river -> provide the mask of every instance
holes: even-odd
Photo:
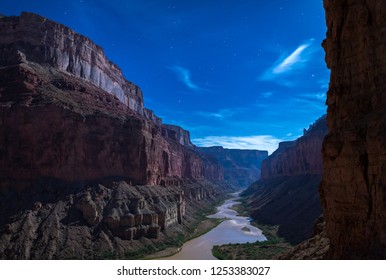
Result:
[[[211,250],[214,245],[219,245],[233,243],[243,243],[261,241],[267,240],[265,236],[262,234],[261,230],[251,225],[249,217],[238,216],[237,212],[229,208],[236,204],[237,204],[238,194],[234,194],[234,198],[228,199],[221,206],[217,207],[217,213],[216,213],[207,217],[212,218],[228,218],[219,225],[203,235],[184,243],[180,251],[175,255],[162,259],[167,259],[182,260],[187,259],[192,260],[196,259],[207,260],[214,260],[216,259],[212,254]]]

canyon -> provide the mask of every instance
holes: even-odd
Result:
[[[182,235],[188,235],[196,226],[201,212],[225,197],[225,193],[236,188],[224,180],[224,170],[221,164],[212,157],[200,152],[191,142],[189,132],[178,126],[163,124],[161,119],[143,105],[143,94],[138,86],[126,80],[118,66],[107,59],[102,49],[87,38],[62,25],[35,14],[23,12],[20,16],[0,17],[0,197],[0,258],[5,259],[70,259],[129,258],[145,248],[162,246]]]
[[[231,149],[226,149],[220,146],[215,147],[197,147],[198,151],[206,156],[211,157],[220,164],[224,171],[224,181],[233,186],[242,189],[246,188],[261,177],[262,161],[268,157],[268,152],[266,151]]]
[[[247,199],[248,206],[252,217],[260,223],[270,225],[279,225],[278,231],[278,235],[285,238],[288,241],[294,244],[299,243],[312,236],[314,224],[318,217],[322,215],[322,211],[318,189],[321,181],[323,172],[321,151],[323,139],[327,133],[326,118],[324,115],[305,131],[303,136],[294,141],[283,142],[279,144],[278,149],[262,162],[261,179],[251,185],[243,194]]]

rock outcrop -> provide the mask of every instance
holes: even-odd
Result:
[[[103,252],[111,252],[123,258],[128,251],[145,246],[148,239],[169,238],[186,232],[192,215],[222,195],[223,172],[221,166],[208,157],[197,152],[190,144],[189,133],[176,126],[164,126],[159,118],[143,106],[142,94],[138,86],[126,80],[117,66],[110,62],[103,53],[102,49],[85,37],[64,26],[34,14],[24,13],[19,17],[0,17],[0,225],[0,259],[102,258]]]
[[[262,161],[268,157],[268,152],[266,151],[251,150],[231,149],[225,149],[220,146],[216,147],[197,147],[199,152],[213,158],[214,162],[218,162],[222,167],[224,171],[224,180],[231,185],[238,188],[246,188],[260,178]]]
[[[182,145],[186,146],[187,147],[193,147],[195,146],[191,143],[190,136],[190,132],[186,130],[179,126],[167,124],[163,124],[166,129],[165,135],[166,133],[168,136],[169,137],[176,140]]]
[[[322,178],[322,164],[321,151],[323,139],[327,132],[326,121],[324,116],[317,121],[305,132],[303,136],[294,141],[281,143],[276,151],[263,161],[261,179],[250,186],[243,194],[249,196],[248,199],[252,217],[261,223],[268,224],[279,225],[278,234],[294,244],[298,243],[312,236],[313,224],[322,213],[318,189]]]
[[[187,234],[188,219],[192,219],[198,207],[203,207],[210,202],[214,201],[219,194],[219,190],[205,182],[185,183],[183,187],[143,186],[132,186],[124,182],[80,186],[57,181],[46,181],[32,187],[21,194],[13,191],[0,194],[2,201],[6,199],[13,201],[14,205],[2,203],[0,208],[2,225],[5,217],[11,217],[0,230],[0,259],[96,259],[103,258],[112,253],[118,257],[126,257],[127,253],[144,246],[142,238],[164,240],[168,237],[164,232],[176,231]],[[185,211],[190,206],[190,212]]]
[[[327,99],[328,110],[327,119],[329,131],[323,145],[323,155],[324,173],[321,194],[326,224],[326,234],[332,243],[327,257],[341,259],[386,258],[386,222],[385,218],[386,204],[386,58],[386,2],[379,0],[324,0],[328,32],[323,45],[326,52],[326,62],[331,71],[331,76]]]

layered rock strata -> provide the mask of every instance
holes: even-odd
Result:
[[[192,215],[207,204],[213,202],[219,194],[215,187],[209,187],[207,182],[186,183],[183,187],[143,186],[132,186],[124,182],[82,186],[78,184],[74,185],[52,180],[39,183],[22,193],[13,191],[4,192],[0,193],[2,201],[9,200],[14,204],[1,204],[0,259],[93,259],[104,258],[110,253],[124,258],[127,253],[145,246],[144,237],[148,239],[147,244],[154,244],[149,240],[156,239],[162,241],[173,237],[173,231],[186,234],[189,226],[187,219],[192,219]],[[189,205],[190,213],[185,212]],[[11,218],[4,221],[4,217]]]
[[[149,110],[143,107],[142,94],[138,87],[125,79],[117,66],[108,61],[101,49],[85,37],[64,26],[30,13],[24,13],[19,17],[0,17],[0,240],[0,259],[102,258],[103,252],[113,252],[121,257],[130,252],[163,237],[173,238],[179,234],[186,234],[191,215],[211,203],[225,191],[219,185],[223,180],[222,167],[189,146],[189,134],[177,126],[166,126]],[[212,182],[220,182],[216,187]],[[186,207],[192,210],[187,213]]]
[[[195,151],[181,144],[181,135],[175,132],[178,128],[173,125],[173,130],[142,115],[146,111],[142,106],[142,94],[136,90],[127,90],[131,87],[138,89],[138,87],[125,80],[118,69],[108,62],[100,48],[84,37],[61,25],[57,24],[33,14],[24,13],[19,17],[5,17],[0,19],[1,33],[0,45],[2,52],[0,75],[1,96],[0,155],[0,179],[4,181],[17,179],[25,181],[51,177],[70,182],[95,180],[99,178],[111,177],[122,178],[134,184],[151,185],[179,184],[180,179],[205,179],[221,181],[223,177],[221,168]],[[124,97],[138,99],[136,109],[123,99],[101,83],[97,83],[87,76],[82,76],[70,67],[61,67],[59,61],[68,53],[80,55],[75,60],[81,63],[90,63],[90,67],[99,71],[114,80],[118,88],[126,89]],[[53,58],[45,52],[48,47],[54,46],[54,54],[58,56]],[[22,60],[13,59],[12,54],[18,55]],[[188,138],[182,144],[190,142]],[[37,29],[30,33],[30,28]],[[99,59],[91,59],[94,55]]]
[[[378,0],[324,0],[328,32],[323,45],[326,52],[326,62],[331,71],[330,85],[327,96],[328,113],[327,118],[329,133],[324,141],[323,152],[324,173],[321,194],[326,224],[326,234],[331,242],[328,258],[351,259],[374,258],[386,259],[386,222],[384,218],[386,209],[386,83],[386,2]]]
[[[260,178],[262,162],[269,156],[267,151],[250,150],[232,149],[227,149],[220,146],[216,147],[197,147],[199,152],[213,158],[213,162],[218,162],[222,167],[224,171],[224,180],[231,185],[238,188],[246,188]]]
[[[0,43],[1,50],[0,59],[0,66],[7,66],[27,61],[38,63],[45,66],[49,66],[90,82],[99,88],[115,96],[132,110],[143,116],[148,115],[152,118],[150,111],[144,112],[142,92],[139,87],[128,81],[124,77],[119,67],[107,59],[102,49],[90,40],[65,26],[35,14],[23,12],[19,17],[3,17],[0,21],[0,28],[1,32]]]
[[[263,161],[261,179],[250,186],[243,194],[247,195],[252,217],[261,223],[268,224],[279,225],[278,234],[294,244],[301,242],[307,238],[311,237],[314,223],[318,217],[322,214],[318,189],[321,181],[323,172],[322,167],[321,151],[323,139],[327,132],[325,117],[322,117],[306,131],[304,135],[295,141],[281,143],[276,151],[265,160]]]

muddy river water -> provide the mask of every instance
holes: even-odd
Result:
[[[233,243],[243,243],[261,241],[265,241],[266,237],[262,234],[261,230],[251,225],[249,217],[237,216],[237,212],[231,209],[232,205],[240,203],[236,201],[238,198],[237,194],[234,194],[234,198],[229,199],[224,202],[225,203],[217,208],[217,213],[209,216],[209,218],[227,218],[227,219],[204,235],[200,236],[185,243],[179,252],[172,256],[162,259],[171,259],[180,260],[187,259],[191,260],[198,259],[211,260],[216,259],[212,254],[211,250],[214,245],[217,245]]]

